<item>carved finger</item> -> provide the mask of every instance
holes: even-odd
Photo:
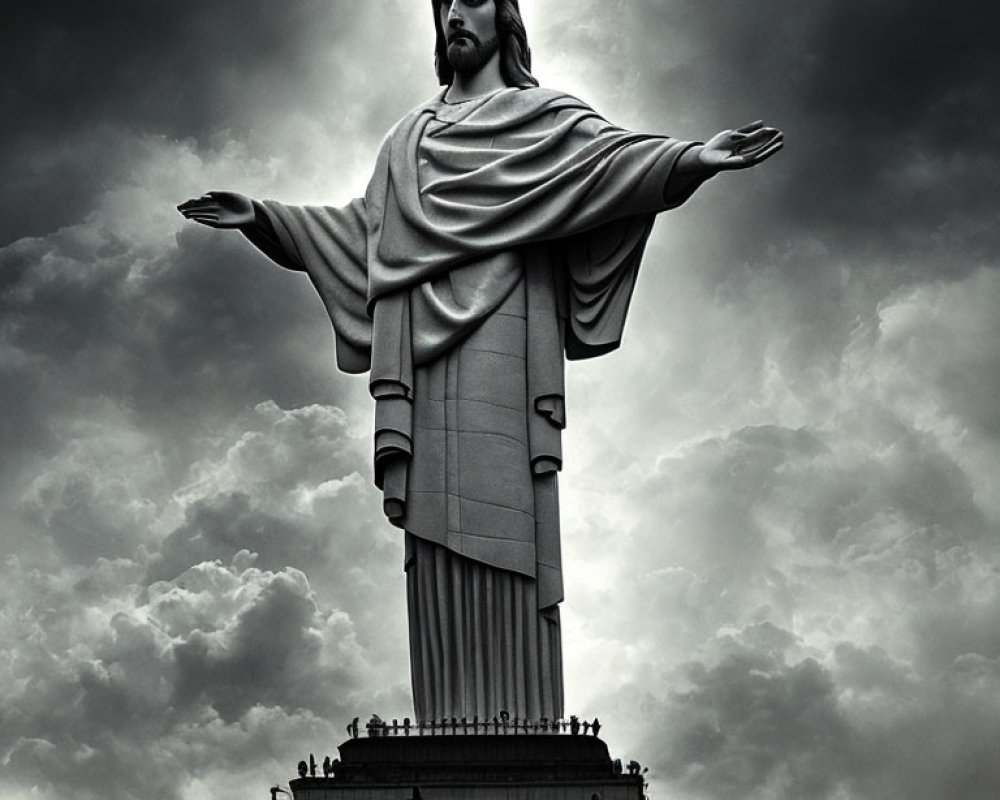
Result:
[[[733,150],[740,155],[753,155],[767,148],[773,143],[782,139],[782,133],[774,129],[761,129],[761,130],[749,136]]]
[[[768,142],[768,146],[775,143],[783,143],[784,139],[783,133],[779,131],[775,131],[773,135]]]
[[[213,205],[217,205],[217,203],[214,199],[206,197],[199,197],[201,198],[191,199],[178,206],[178,209],[184,210]]]
[[[746,148],[742,154],[747,156],[754,157],[769,149],[775,144],[784,141],[779,137],[769,137],[768,139],[759,142],[755,142],[753,146]]]
[[[753,156],[752,163],[756,164],[762,162],[783,148],[783,141],[777,141]]]
[[[758,120],[745,126],[738,129],[737,132],[747,134],[751,133],[765,126],[762,120]]]
[[[190,209],[196,207],[203,202],[204,198],[193,198],[195,199],[190,199],[176,206],[177,209],[182,212]]]
[[[733,155],[745,157],[751,156],[765,145],[767,143],[751,140],[746,140],[736,144],[731,151]]]
[[[779,134],[775,129],[765,128],[761,128],[747,136],[748,139],[758,143],[763,143],[769,141]]]
[[[220,206],[216,203],[210,203],[200,204],[185,210],[187,213],[208,214],[218,214],[221,210]]]
[[[219,219],[217,215],[205,214],[198,214],[189,216],[188,218],[199,223],[213,227],[218,227]]]

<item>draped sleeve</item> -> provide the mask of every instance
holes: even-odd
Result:
[[[371,368],[372,322],[367,311],[368,269],[367,265],[368,233],[365,199],[357,198],[342,208],[286,205],[272,200],[254,201],[257,221],[243,229],[244,235],[267,256],[283,267],[307,273],[323,302],[335,331],[337,364],[342,371],[361,374]]]

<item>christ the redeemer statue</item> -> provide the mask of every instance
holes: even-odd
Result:
[[[238,229],[274,262],[309,275],[327,309],[335,332],[337,364],[346,373],[367,373],[375,402],[374,471],[389,521],[404,530],[412,687],[417,721],[493,717],[503,710],[524,719],[564,717],[559,608],[563,596],[556,474],[561,467],[560,430],[565,426],[563,360],[589,358],[618,348],[646,241],[657,213],[681,205],[703,181],[720,171],[753,167],[782,147],[781,133],[758,122],[718,134],[704,144],[621,130],[573,97],[539,87],[531,74],[529,50],[517,0],[433,0],[437,73],[443,89],[403,118],[386,137],[365,195],[340,208],[293,206],[215,191],[178,206],[185,217],[212,227]]]

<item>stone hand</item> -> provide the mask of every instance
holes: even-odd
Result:
[[[215,228],[238,228],[253,222],[256,217],[251,199],[239,193],[224,191],[212,191],[200,197],[189,200],[176,207],[185,218]]]
[[[757,121],[736,130],[725,130],[715,135],[700,149],[699,160],[703,166],[715,171],[742,169],[759,164],[782,148],[783,144],[783,133],[777,129],[764,126],[763,122]]]

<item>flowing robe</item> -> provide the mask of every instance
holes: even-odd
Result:
[[[375,411],[375,475],[389,520],[406,531],[406,569],[413,691],[417,720],[490,718],[502,710],[527,719],[563,717],[558,605],[562,599],[556,472],[561,468],[560,432],[565,424],[563,361],[605,354],[619,345],[641,258],[656,213],[683,203],[697,185],[672,176],[677,157],[692,143],[619,130],[575,98],[549,90],[509,88],[454,105],[443,101],[444,92],[404,117],[386,137],[365,195],[342,208],[289,206],[271,201],[255,202],[258,223],[243,232],[278,264],[308,273],[327,309],[335,332],[337,363],[344,372],[368,372]]]

